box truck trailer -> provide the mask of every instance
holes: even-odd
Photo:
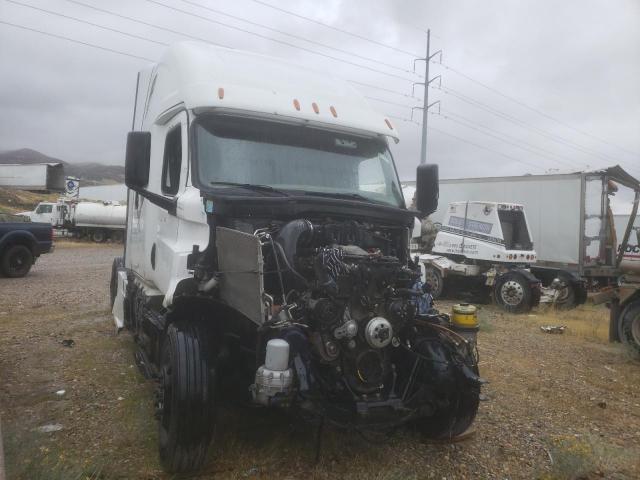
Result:
[[[327,74],[277,59],[188,41],[170,47],[160,61],[139,73],[132,131],[127,138],[125,177],[129,189],[125,255],[114,261],[111,286],[114,319],[118,329],[130,329],[138,346],[139,365],[157,384],[156,406],[160,457],[167,471],[194,470],[203,464],[214,432],[216,407],[221,399],[267,408],[278,408],[321,424],[325,421],[358,431],[388,431],[408,423],[430,437],[444,439],[461,435],[472,423],[477,411],[481,384],[473,340],[463,337],[455,319],[434,310],[408,248],[415,213],[406,208],[388,142],[398,140],[396,128],[346,82]],[[417,170],[418,209],[427,216],[437,205],[437,166],[424,164]]]
[[[60,163],[42,163],[40,164],[0,164],[0,187],[31,191],[62,192],[65,190],[64,164]]]

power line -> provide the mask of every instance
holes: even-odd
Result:
[[[455,68],[445,64],[441,64],[442,67],[472,82],[477,84],[490,91],[506,99],[540,115],[561,125],[583,135],[598,141],[615,147],[628,153],[635,155],[640,155],[640,153],[631,151],[616,144],[600,138],[592,134],[577,128],[538,109],[529,105],[524,102],[504,93],[499,90],[464,73]]]
[[[158,41],[145,37],[133,34],[99,24],[93,23],[83,19],[48,10],[14,0],[5,0],[5,1],[24,7],[29,8],[52,15],[72,20],[98,28],[141,40],[164,46],[169,46],[169,44],[164,42]]]
[[[575,149],[590,156],[610,161],[614,160],[601,154],[590,150],[586,147],[571,141],[563,137],[539,128],[514,116],[510,115],[454,90],[449,87],[432,87],[437,88],[450,95],[464,102],[486,111],[520,126],[531,130],[544,137]]]
[[[502,156],[510,160],[538,169],[545,170],[544,168],[538,165],[529,163],[498,151],[463,138],[445,131],[439,129],[435,127],[428,127],[429,130],[433,130],[456,139],[460,141],[497,154]]]
[[[407,108],[411,109],[413,107],[410,105],[402,104],[400,103],[387,100],[378,98],[377,97],[365,96],[364,98],[374,101],[388,104],[400,107]],[[417,97],[416,100],[418,100]]]
[[[423,100],[410,94],[400,92],[395,90],[367,83],[349,79],[345,79],[349,82],[354,84],[363,86],[385,92],[390,93],[401,96],[407,98],[415,99],[421,101]]]
[[[339,52],[343,54],[353,56],[360,59],[389,67],[405,73],[419,75],[412,71],[395,65],[378,60],[374,58],[362,55],[342,49],[282,30],[260,23],[256,22],[216,9],[198,3],[190,0],[179,0],[182,2],[214,13],[220,15],[274,32],[283,35],[291,37],[295,39],[304,41],[321,47]]]
[[[149,3],[155,4],[174,11],[215,24],[255,36],[263,39],[307,52],[316,55],[364,69],[380,74],[399,79],[409,82],[413,82],[413,79],[405,77],[364,65],[324,53],[313,50],[305,47],[281,40],[277,39],[249,30],[222,22],[175,7],[163,3],[155,0],[143,0]]]
[[[547,155],[538,153],[534,150],[527,147],[522,144],[506,139],[501,136],[485,131],[466,122],[461,121],[454,118],[445,116],[443,115],[444,118],[448,120],[483,134],[490,137],[497,139],[509,145],[511,145],[526,151],[533,154],[549,159],[553,161],[558,161],[555,159]],[[573,168],[575,168],[573,165],[567,164]]]
[[[333,30],[371,43],[380,46],[414,57],[419,57],[422,55],[399,48],[370,38],[359,34],[342,29],[320,21],[285,9],[260,0],[248,0],[250,1],[281,12],[294,17],[308,21]]]
[[[488,131],[493,132],[506,138],[536,150],[543,152],[545,157],[557,161],[573,168],[581,168],[584,166],[575,163],[570,159],[561,156],[549,150],[539,147],[538,146],[527,142],[519,138],[506,134],[500,131],[478,123],[465,117],[449,111],[442,112],[442,116],[446,118],[449,116],[460,119],[462,121]],[[555,159],[548,156],[549,155],[556,157]]]
[[[542,166],[530,163],[516,158],[499,151],[477,143],[450,133],[444,131],[432,126],[427,126],[428,130],[432,130],[451,137],[463,142],[493,153],[500,155],[510,160],[538,169],[545,171],[545,170]],[[419,126],[422,125],[418,122],[407,118],[392,115],[387,116],[392,119],[415,124]]]
[[[136,23],[170,33],[210,44],[227,48],[234,48],[227,45],[213,42],[206,38],[197,36],[181,31],[175,30],[159,25],[137,19],[75,0],[65,0],[67,2],[82,6],[92,10]],[[130,37],[159,44],[167,47],[169,44],[126,32],[90,22],[85,20],[51,11],[19,2],[15,0],[6,0],[12,3],[44,12],[50,14],[59,16],[73,20]],[[408,98],[420,100],[412,95],[376,85],[350,79],[344,79],[348,82]]]
[[[80,41],[72,38],[47,32],[32,28],[22,25],[0,20],[0,24],[2,24],[29,31],[41,34],[63,40],[82,45],[125,56],[142,60],[154,62],[154,60],[144,57],[101,46],[87,42]]]
[[[154,28],[195,40],[202,41],[209,44],[226,48],[231,48],[229,46],[214,42],[204,38],[158,25],[147,22],[124,15],[87,4],[84,3],[77,0],[64,0],[70,3],[76,4],[93,10],[120,18],[136,23]]]

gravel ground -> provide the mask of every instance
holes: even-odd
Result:
[[[410,431],[400,431],[390,438],[367,441],[357,435],[326,429],[319,464],[314,464],[314,430],[275,412],[226,408],[221,412],[210,466],[199,478],[258,478],[467,479],[591,478],[624,479],[640,478],[640,362],[621,346],[606,344],[606,310],[586,306],[569,313],[511,316],[489,306],[481,308],[480,373],[491,382],[483,389],[488,399],[481,403],[474,434],[464,442],[432,445]],[[31,273],[23,279],[0,279],[0,411],[9,479],[125,478],[138,479],[164,479],[156,454],[157,436],[152,407],[153,386],[133,367],[133,342],[128,334],[115,335],[108,307],[108,282],[112,258],[121,253],[121,246],[58,243],[55,253],[41,257]],[[542,334],[538,325],[549,322],[570,325],[565,335]],[[441,302],[440,308],[447,311],[451,302]]]

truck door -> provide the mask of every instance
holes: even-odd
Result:
[[[38,222],[49,223],[53,225],[53,203],[39,203],[31,217],[33,222]]]
[[[187,114],[181,111],[164,125],[154,125],[151,129],[152,136],[151,149],[151,160],[148,190],[176,202],[178,197],[184,191],[187,174],[188,156]],[[177,249],[178,219],[176,215],[163,208],[148,201],[139,199],[138,222],[145,226],[138,228],[138,235],[144,236],[144,248],[140,253],[144,258],[140,265],[145,275],[161,292],[166,293],[176,269]]]

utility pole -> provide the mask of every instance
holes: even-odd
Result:
[[[442,52],[443,51],[439,50],[431,54],[430,49],[430,29],[427,30],[427,42],[426,57],[423,59],[418,59],[414,60],[414,73],[416,61],[425,61],[425,81],[422,83],[413,83],[413,89],[415,89],[415,85],[424,85],[423,106],[421,107],[413,107],[423,111],[422,120],[422,137],[420,163],[425,164],[426,162],[427,148],[427,129],[429,109],[436,104],[440,104],[440,101],[436,101],[430,104],[429,103],[429,85],[435,80],[439,78],[441,82],[441,76],[438,75],[430,79],[429,66],[431,59],[437,55],[440,55],[440,60],[441,62]]]

